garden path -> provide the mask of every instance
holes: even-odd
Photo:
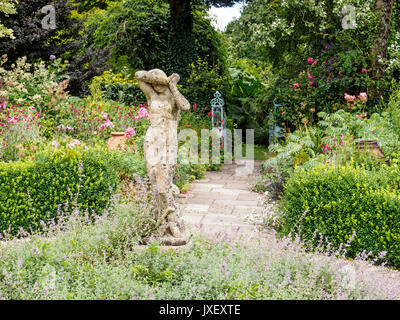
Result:
[[[251,222],[249,218],[254,214],[261,215],[263,210],[263,195],[250,190],[260,173],[260,169],[263,161],[254,160],[254,169],[251,168],[251,162],[244,160],[231,164],[222,164],[221,171],[215,171],[207,172],[204,178],[196,181],[192,183],[189,190],[186,194],[182,194],[180,200],[183,219],[184,219],[192,233],[199,234],[209,239],[224,238],[231,240],[235,240],[244,239],[249,240],[259,236],[259,231],[256,225]]]

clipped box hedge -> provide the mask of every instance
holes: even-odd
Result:
[[[90,215],[94,212],[100,214],[109,202],[112,191],[116,188],[118,181],[118,168],[114,156],[101,149],[87,149],[79,148],[72,149],[49,150],[38,155],[34,162],[22,162],[0,163],[0,231],[10,229],[12,234],[16,234],[21,226],[25,230],[36,230],[40,224],[40,220],[47,221],[52,218],[57,218],[57,211],[61,204],[63,213],[67,201],[71,212],[72,208],[72,203],[78,194],[79,211],[83,212],[87,210]]]
[[[353,257],[364,250],[369,251],[375,256],[383,251],[387,252],[386,258],[389,265],[400,266],[400,195],[398,189],[399,176],[397,168],[390,168],[379,171],[368,171],[362,168],[346,167],[337,167],[325,165],[308,170],[298,168],[288,181],[284,198],[286,215],[285,228],[286,232],[295,231],[300,227],[301,237],[305,240],[314,240],[314,246],[318,243],[320,232],[337,250],[341,243],[346,244],[355,230],[356,235],[348,250],[348,256]],[[318,237],[313,238],[316,231]],[[303,214],[308,208],[308,213]]]

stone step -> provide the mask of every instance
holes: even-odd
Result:
[[[180,206],[182,215],[185,216],[185,214],[198,213],[204,212],[208,212],[209,208],[209,205],[203,204],[183,204]]]
[[[226,187],[216,188],[212,188],[210,192],[213,193],[218,193],[228,195],[232,195],[247,194],[251,194],[251,192],[247,190],[237,189],[233,188],[229,188],[229,186],[224,186]]]
[[[196,214],[202,214],[206,213],[213,214],[233,216],[239,217],[243,220],[250,215],[261,215],[264,211],[264,207],[248,206],[226,207],[220,207],[198,204],[182,204],[181,207],[181,212],[183,216],[187,215]]]
[[[188,189],[191,191],[199,191],[208,192],[212,190],[210,189],[219,188],[223,188],[224,184],[223,184],[204,183],[200,184],[194,184]]]
[[[230,165],[223,165],[221,171],[214,171],[205,173],[205,177],[193,183],[186,194],[180,199],[182,216],[188,227],[193,233],[200,234],[212,240],[218,238],[237,239],[241,237],[247,240],[252,239],[258,235],[258,228],[248,219],[253,215],[259,215],[263,213],[263,208],[264,196],[250,190],[251,186],[256,182],[262,162],[255,162],[254,169],[251,165],[246,167],[244,160],[241,165],[234,164]]]
[[[214,202],[212,204],[213,207],[230,207],[233,209],[238,206],[258,207],[262,207],[263,205],[263,201],[259,200],[214,200]]]
[[[235,215],[239,215],[243,216],[253,214],[262,214],[264,209],[263,207],[255,206],[237,206],[233,209],[232,214]]]
[[[249,225],[243,226],[226,226],[222,228],[218,225],[191,225],[189,230],[195,234],[199,234],[208,239],[213,240],[222,239],[237,240],[241,238],[246,239],[257,236],[258,232],[257,228],[253,226]]]
[[[212,224],[217,224],[223,227],[232,225],[241,226],[246,226],[248,223],[245,222],[238,216],[229,215],[217,213],[216,214],[207,212],[208,213],[192,213],[183,215],[183,219],[188,223],[195,224],[203,224],[207,225]]]
[[[188,197],[184,203],[187,204],[193,204],[210,205],[208,206],[212,205],[215,200],[216,199],[206,198],[196,198]]]

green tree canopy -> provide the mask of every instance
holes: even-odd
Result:
[[[127,0],[123,2],[116,2],[110,5],[107,10],[98,10],[87,20],[85,33],[89,35],[85,42],[86,46],[94,45],[100,49],[108,46],[113,46],[112,66],[117,69],[121,66],[129,66],[133,71],[139,69],[150,69],[154,68],[167,69],[167,53],[170,28],[170,9],[167,1],[161,0]],[[197,48],[196,55],[206,60],[212,65],[220,63],[219,51],[221,46],[219,35],[212,26],[211,21],[203,7],[193,11],[193,45]]]
[[[212,5],[218,7],[224,7],[231,6],[239,2],[249,2],[249,0],[196,0],[192,1],[184,0],[170,0],[170,29],[168,41],[168,48],[167,55],[168,63],[167,70],[171,73],[175,72],[179,74],[184,78],[188,76],[187,67],[197,59],[197,50],[193,33],[193,10],[199,6],[204,6],[208,8]]]
[[[352,48],[356,48],[368,53],[381,36],[380,31],[385,30],[390,32],[390,27],[379,26],[379,13],[376,6],[377,0],[324,0],[320,1],[306,0],[253,0],[245,8],[240,18],[229,24],[226,33],[230,38],[232,49],[239,58],[245,57],[261,61],[272,61],[277,70],[283,68],[285,73],[292,75],[298,72],[299,60],[304,61],[305,56],[317,56],[326,45],[342,41],[348,43]],[[392,20],[386,19],[392,26],[392,30],[398,30],[398,12],[393,8]],[[343,23],[345,19],[354,19],[354,26],[346,28]],[[396,36],[396,32],[392,32],[389,39],[384,45],[393,44],[393,40]],[[388,51],[388,59],[397,53]],[[354,8],[353,13],[348,7]],[[385,38],[389,37],[386,31]]]

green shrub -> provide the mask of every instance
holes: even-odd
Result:
[[[2,56],[0,60],[0,79],[6,79],[6,85],[0,88],[0,97],[6,100],[9,104],[22,105],[28,102],[30,106],[35,106],[37,110],[41,112],[42,116],[45,114],[53,115],[66,98],[67,94],[66,90],[69,82],[64,75],[66,65],[62,64],[61,58],[47,63],[43,62],[32,64],[28,63],[26,57],[19,58],[11,67],[11,69],[4,69],[7,62],[7,56]]]
[[[103,74],[92,79],[92,83],[89,87],[93,95],[96,89],[99,90],[100,88],[102,92],[101,94],[103,99],[115,101],[121,103],[128,105],[134,105],[145,102],[146,99],[143,93],[139,87],[137,82],[132,76],[129,72],[127,68],[122,68],[121,72],[115,74],[109,70],[106,70]],[[97,89],[96,86],[101,86]]]
[[[198,104],[202,108],[206,107],[207,111],[211,110],[210,102],[214,97],[215,91],[223,91],[223,77],[221,74],[220,66],[216,64],[211,64],[205,59],[198,58],[196,62],[190,64],[188,77],[183,85],[181,89],[183,95],[193,104]]]
[[[303,169],[296,170],[287,182],[285,197],[286,220],[285,227],[286,232],[299,230],[303,239],[317,245],[321,233],[336,248],[345,243],[351,242],[348,251],[350,257],[354,257],[365,250],[375,256],[379,255],[383,250],[387,252],[386,259],[391,265],[400,266],[400,195],[398,191],[399,173],[398,168],[382,168],[378,171],[369,171],[361,167],[346,166],[342,167],[337,167],[325,165],[315,167],[308,171]]]
[[[174,171],[174,184],[176,184],[180,190],[186,192],[188,187],[188,184],[192,181],[204,177],[204,173],[208,170],[207,169],[206,165],[197,164],[183,163],[178,166]]]
[[[145,160],[139,155],[133,151],[116,151],[115,153],[118,161],[118,169],[120,173],[120,176],[124,177],[131,177],[135,174],[137,174],[142,178],[146,176],[147,172]]]
[[[41,220],[46,221],[56,217],[61,204],[63,212],[70,213],[74,208],[72,203],[76,202],[81,213],[87,210],[90,216],[93,212],[98,214],[106,207],[109,202],[112,191],[116,186],[118,181],[118,172],[114,157],[98,148],[94,149],[69,149],[46,150],[37,155],[34,162],[0,163],[0,230],[9,229],[10,234],[16,234],[20,227],[26,230],[36,230],[39,226]],[[64,208],[68,202],[68,209]]]

